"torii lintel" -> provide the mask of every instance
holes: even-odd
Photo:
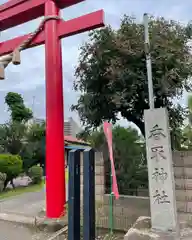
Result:
[[[70,36],[87,31],[95,29],[99,27],[103,27],[104,25],[104,14],[103,10],[101,10],[88,14],[66,21],[60,21],[58,25],[58,34],[59,38],[62,38]],[[14,38],[14,39],[9,40],[2,42],[0,42],[0,56],[7,54],[11,52],[22,42],[29,37],[29,34],[26,34],[26,35]],[[45,35],[43,30],[33,41],[29,46],[28,48],[34,47],[45,43]]]
[[[11,0],[1,5],[0,6],[0,23],[1,31],[5,30],[12,27],[19,25],[42,16],[44,16],[44,7],[47,0]],[[62,9],[73,5],[81,2],[86,0],[56,0],[54,1],[58,6],[58,8]]]

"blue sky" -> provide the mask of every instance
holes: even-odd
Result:
[[[6,80],[0,82],[0,108],[1,112],[0,117],[0,124],[6,121],[10,118],[6,106],[4,103],[4,98],[7,92],[14,91],[22,94],[27,106],[33,108],[35,117],[44,118],[45,116],[45,88],[44,47],[41,46],[22,52],[22,64],[18,66],[9,65],[6,70]],[[157,16],[163,16],[169,19],[179,20],[180,22],[185,23],[191,20],[192,1],[186,0],[185,1],[173,0],[168,1],[164,0],[159,1],[155,0],[86,0],[86,1],[66,9],[62,10],[62,17],[66,20],[100,9],[104,9],[106,24],[110,24],[115,28],[119,27],[121,17],[125,14],[134,15],[141,21],[144,12]],[[74,70],[78,60],[79,48],[87,39],[87,33],[82,34],[64,39],[62,42],[64,81],[65,113],[65,119],[71,116],[78,121],[78,114],[70,112],[70,105],[77,102],[78,94],[73,91],[72,86],[74,78]],[[2,32],[0,36],[0,42],[33,31],[38,25],[40,18],[35,20],[8,30]],[[6,0],[0,0],[0,4],[8,1]],[[124,125],[128,124],[122,120],[121,123]],[[185,104],[185,99],[183,99],[181,103]],[[34,104],[33,103],[33,98],[35,99]]]

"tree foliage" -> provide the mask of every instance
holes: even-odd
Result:
[[[118,120],[118,113],[120,112],[121,116],[137,125],[144,135],[144,126],[143,111],[149,107],[146,66],[144,47],[144,29],[143,24],[139,23],[133,18],[125,15],[118,30],[113,30],[110,26],[90,33],[90,41],[81,47],[81,52],[79,60],[79,64],[76,70],[76,79],[74,83],[75,90],[81,92],[79,99],[77,104],[72,106],[72,110],[78,111],[80,118],[84,125],[92,127],[97,127],[101,124],[103,120],[108,120],[114,123]],[[168,21],[163,18],[151,18],[149,29],[151,42],[150,50],[152,59],[152,66],[154,89],[154,95],[155,107],[167,107],[169,112],[171,128],[175,129],[182,124],[186,114],[185,110],[180,104],[175,104],[173,100],[182,96],[184,90],[191,91],[191,84],[189,79],[192,74],[191,48],[188,42],[191,38],[191,25],[184,26],[174,21]]]
[[[5,96],[5,101],[9,107],[9,111],[11,112],[11,119],[8,123],[2,124],[0,126],[0,172],[7,174],[7,178],[5,182],[4,189],[10,180],[13,186],[13,180],[17,175],[23,171],[28,172],[28,169],[35,165],[39,164],[44,167],[45,163],[45,123],[41,124],[34,124],[36,123],[28,124],[27,121],[33,116],[31,110],[25,107],[23,99],[20,94],[10,92]],[[38,178],[39,175],[41,179],[42,171],[42,167],[36,167],[34,171],[37,170],[36,175],[34,178],[34,182],[39,181]]]
[[[190,94],[188,97],[188,107],[187,105],[188,113],[188,119],[186,119],[185,125],[181,127],[176,129],[172,135],[172,141],[173,149],[176,150],[192,150],[192,97]]]
[[[119,126],[115,126],[113,129],[113,142],[114,158],[116,171],[119,190],[121,194],[136,194],[139,187],[146,186],[148,185],[147,169],[146,165],[145,148],[144,139],[140,136],[138,134],[137,130],[130,128],[126,128]],[[99,130],[92,131],[94,132],[89,131],[81,135],[87,135],[87,139],[83,139],[90,142],[92,146],[98,150],[103,152],[103,154],[105,165],[105,181],[106,191],[109,192],[110,188],[110,163],[107,144],[102,128],[97,129]]]
[[[26,143],[21,155],[24,162],[24,167],[26,170],[33,166],[33,165],[40,164],[40,166],[44,167],[45,163],[45,123],[41,124],[39,124],[33,123],[28,129],[26,136]]]
[[[29,126],[23,123],[15,122],[9,122],[0,126],[0,152],[3,153],[9,153],[15,155],[20,155],[23,161],[23,166],[25,171],[26,171],[31,167],[34,165],[39,164],[44,167],[45,161],[45,124],[33,124]]]
[[[25,141],[25,137],[27,128],[25,124],[17,122],[11,122],[1,125],[0,126],[0,146],[1,152],[5,153],[9,153],[14,155],[16,154],[20,154],[23,149],[23,148]]]
[[[182,138],[181,136],[182,146],[182,150],[192,150],[192,129],[190,125],[188,124],[189,125],[185,126],[182,132]]]
[[[180,139],[181,147],[182,150],[192,150],[192,97],[190,94],[188,97],[188,123],[180,130],[181,134],[180,133],[180,138],[177,139]]]
[[[43,171],[42,167],[35,165],[37,166],[32,166],[29,170],[29,175],[32,180],[33,185],[34,184],[38,184],[41,183],[43,175]]]
[[[11,113],[11,120],[7,123],[0,126],[0,151],[3,153],[19,154],[22,158],[24,163],[24,169],[26,170],[36,164],[40,163],[41,166],[44,165],[45,155],[45,123],[41,124],[36,124],[26,125],[27,121],[33,117],[33,114],[31,110],[25,106],[24,101],[21,95],[17,93],[9,92],[5,98],[5,102],[8,106],[8,108]]]
[[[0,171],[1,173],[5,173],[7,176],[6,181],[5,179],[4,187],[6,187],[9,181],[11,181],[19,175],[22,171],[22,165],[23,163],[20,157],[21,156],[9,154],[0,154]]]
[[[189,112],[188,119],[191,126],[192,126],[192,96],[191,94],[188,98],[188,106]]]
[[[11,118],[13,122],[26,122],[32,118],[33,116],[32,111],[28,108],[25,105],[22,96],[20,94],[12,92],[10,92],[6,95],[5,100],[5,102],[8,106],[8,108],[11,113]]]
[[[130,128],[125,128],[118,126],[116,126],[113,131],[114,147],[114,152],[116,161],[117,177],[119,185],[119,190],[121,194],[137,194],[137,190],[139,187],[148,186],[148,175],[145,154],[145,148],[144,139],[139,136],[137,130]]]

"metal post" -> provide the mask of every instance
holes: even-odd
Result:
[[[150,49],[149,32],[148,20],[148,16],[145,12],[143,19],[144,25],[145,44],[146,61],[147,73],[148,88],[149,96],[149,103],[150,109],[154,109],[154,99],[153,88],[152,73],[151,58]]]
[[[68,208],[68,240],[80,240],[80,151],[78,150],[73,150],[69,152],[69,159],[68,163],[69,169],[69,183],[68,190],[69,188]]]
[[[83,184],[84,182],[83,191],[83,197],[84,201],[83,206],[83,239],[86,240],[91,240],[95,239],[95,151],[92,149],[88,149],[84,151],[84,156],[83,165],[84,163],[83,172]]]
[[[111,193],[110,194],[110,212],[109,210],[110,215],[109,222],[110,234],[113,235],[114,223],[114,218],[113,214],[114,216],[113,209],[113,200],[114,196],[113,189],[113,181],[112,168],[109,169],[111,169],[110,172],[110,185],[111,183],[110,189]]]
[[[64,213],[65,197],[65,173],[64,150],[64,133],[63,98],[62,68],[61,55],[61,45],[60,40],[58,36],[57,28],[59,23],[58,20],[51,20],[46,23],[45,28],[45,54],[46,76],[46,211],[47,217],[52,218],[59,218]],[[59,16],[59,9],[56,4],[56,2],[51,0],[47,0],[45,3],[45,16],[51,16],[49,15]]]

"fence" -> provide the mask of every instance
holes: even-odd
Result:
[[[74,239],[79,240],[79,232],[83,240],[95,239],[92,237],[101,238],[101,240],[104,236],[114,234],[116,238],[114,239],[122,238],[133,222],[141,215],[149,216],[149,198],[147,197],[122,196],[117,200],[112,196],[108,194],[105,194],[106,188],[106,177],[107,175],[102,154],[98,152],[95,152],[91,149],[84,152],[82,156],[79,151],[71,151],[69,154],[69,184],[68,225],[68,239],[70,240]],[[148,195],[148,194],[146,189],[139,189],[136,193],[143,195],[143,194]],[[129,189],[124,191],[126,192],[133,191]],[[80,226],[78,220],[80,218]],[[80,209],[80,217],[79,215],[79,208]]]
[[[127,231],[137,218],[141,216],[150,216],[150,206],[148,189],[144,189],[140,188],[136,189],[128,189],[127,187],[124,191],[138,196],[120,195],[120,200],[115,200],[113,197],[113,213],[111,213],[110,206],[110,194],[104,194],[103,201],[99,204],[97,212],[97,220],[96,225],[101,228],[105,228],[109,231],[112,224],[115,233],[116,230],[121,231]],[[181,227],[192,226],[192,168],[192,151],[173,152],[173,161],[175,181],[176,201],[178,215],[178,219],[181,225]],[[107,173],[105,172],[103,178],[100,182],[101,187],[103,181],[106,183],[103,179],[105,179]],[[102,173],[102,169],[100,172]]]
[[[116,236],[115,239],[122,238],[125,232],[139,215],[138,210],[141,205],[138,198],[138,203],[131,197],[122,196],[118,201],[109,195],[105,194],[105,172],[103,158],[101,153],[95,153],[93,149],[89,149],[84,151],[83,155],[77,150],[70,151],[69,156],[69,189],[68,212],[68,234],[61,235],[66,237],[63,239],[75,240],[82,239],[86,240],[97,239],[103,239],[104,236],[109,235],[113,232]],[[127,201],[124,200],[128,198],[129,204],[135,205],[135,202],[137,206],[130,207],[126,205]],[[143,204],[148,206],[148,198],[143,198]],[[130,209],[132,212],[132,219],[130,216]],[[145,205],[143,208],[148,209]]]
[[[127,231],[137,218],[141,216],[150,216],[150,206],[148,189],[139,188],[137,189],[129,189],[127,188],[122,191],[134,196],[124,195],[120,195],[120,199],[118,200],[113,199],[113,204],[111,208],[110,194],[104,194],[102,201],[96,201],[96,222],[97,232],[99,232],[99,228],[102,229],[106,229],[109,233],[111,228],[115,231]],[[178,214],[178,219],[182,226],[192,226],[192,219],[191,215],[192,211],[192,151],[185,151],[181,152],[177,151],[178,152],[173,152],[173,161],[175,181],[177,210]],[[111,174],[103,170],[104,162],[96,160],[96,162],[100,162],[100,169],[101,170],[97,169],[98,177],[96,173],[97,184],[96,187],[97,189],[96,194],[102,195],[103,191],[103,181],[106,186],[106,176]],[[95,159],[102,158],[97,156],[100,154],[98,152]],[[98,193],[100,188],[100,194]],[[96,195],[96,199],[98,198]]]
[[[94,239],[90,236],[101,237],[98,239],[103,239],[102,237],[112,231],[116,238],[114,239],[123,239],[124,234],[136,220],[139,216],[150,216],[150,204],[148,194],[148,190],[140,188],[136,190],[134,189],[125,189],[122,191],[134,194],[136,192],[137,196],[120,195],[120,199],[111,198],[110,194],[105,194],[106,177],[108,174],[104,166],[104,161],[101,153],[95,152],[95,155],[92,149],[91,152],[84,153],[84,157],[73,152],[70,153],[70,164],[74,163],[75,154],[78,164],[77,165],[77,169],[73,166],[70,170],[73,177],[70,177],[72,186],[70,188],[74,195],[80,194],[76,206],[73,200],[73,213],[69,213],[71,217],[68,222],[70,227],[70,219],[73,219],[72,227],[71,229],[77,229],[77,232],[80,232],[81,239],[87,240]],[[192,152],[173,152],[173,159],[176,187],[176,197],[179,221],[182,223],[185,222],[192,227],[192,217],[191,219],[192,208]],[[79,188],[74,182],[76,171],[78,168],[80,176],[77,174],[78,181],[80,181]],[[78,210],[80,207],[80,224],[75,228],[75,221],[78,217]],[[61,238],[57,238],[54,240],[67,239],[66,235],[65,233]],[[94,190],[95,192],[95,198],[94,195]],[[94,213],[94,208],[95,210],[95,216]],[[94,220],[96,220],[94,225]],[[68,238],[70,240],[73,238]],[[78,240],[79,238],[74,239]]]
[[[106,234],[110,235],[112,229],[115,239],[123,239],[124,234],[136,220],[139,216],[150,216],[150,204],[147,189],[140,188],[136,189],[124,189],[123,192],[136,193],[138,196],[121,195],[117,201],[113,196],[112,202],[110,194],[105,194],[106,176],[110,173],[107,173],[104,166],[104,162],[102,154],[94,151],[91,149],[81,154],[77,151],[71,151],[69,165],[70,163],[70,187],[71,191],[69,195],[71,196],[68,207],[68,221],[66,221],[66,225],[68,224],[69,230],[67,227],[56,233],[48,240],[56,240],[73,239],[77,240],[79,239],[90,240],[95,234],[95,239],[103,239],[104,235],[106,240],[112,238],[106,238]],[[179,222],[192,226],[192,161],[192,152],[173,152],[173,159],[176,189],[176,197]],[[73,236],[68,235],[69,231],[73,231]],[[79,236],[75,235],[79,232]],[[76,220],[80,217],[79,221]]]
[[[148,194],[148,189],[137,189],[137,191],[134,189],[124,189],[124,191],[134,195],[136,191],[138,196],[119,195],[121,197],[116,201],[115,197],[105,193],[110,192],[109,189],[110,172],[106,168],[102,154],[97,152],[95,156],[95,175],[96,187],[95,185],[96,191],[95,190],[96,198],[96,235],[101,237],[106,234],[111,235],[112,232],[116,239],[123,239],[124,235],[137,218],[141,216],[141,215],[146,216],[150,216],[150,206]]]

